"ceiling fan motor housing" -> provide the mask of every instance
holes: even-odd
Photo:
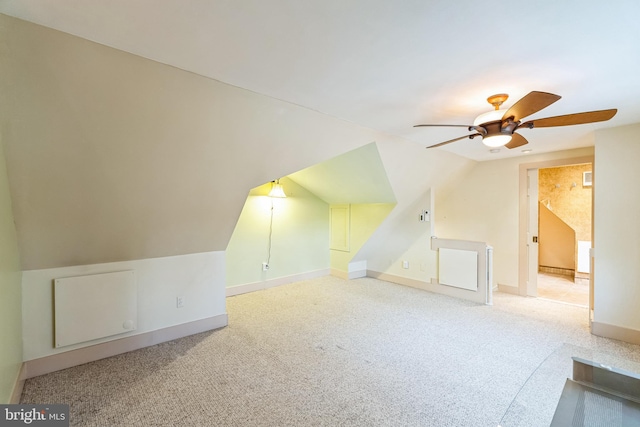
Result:
[[[472,127],[477,131],[482,134],[482,140],[484,144],[490,147],[501,147],[508,143],[511,139],[515,126],[511,126],[506,122],[500,120],[482,124],[482,125]],[[507,124],[507,126],[503,126],[503,124]]]

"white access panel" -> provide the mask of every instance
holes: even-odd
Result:
[[[61,347],[132,331],[137,328],[137,296],[135,271],[124,271],[110,273],[54,279],[55,347]]]
[[[472,251],[453,249],[439,248],[439,278],[438,280],[440,284],[456,287],[473,291],[477,291],[478,287],[478,251]]]

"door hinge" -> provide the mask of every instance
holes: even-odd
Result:
[[[533,243],[538,243],[538,236],[533,236],[532,241],[533,239]]]

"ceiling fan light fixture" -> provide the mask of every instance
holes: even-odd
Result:
[[[501,121],[502,118],[505,112],[504,110],[494,110],[487,112],[480,115],[474,120],[473,125],[478,126],[488,123],[492,122]]]
[[[489,147],[495,148],[496,147],[501,147],[507,144],[511,141],[512,137],[511,135],[498,134],[496,135],[492,135],[484,136],[482,139],[483,144]]]
[[[432,145],[426,148],[435,148],[464,139],[473,139],[479,136],[486,147],[495,148],[505,146],[509,149],[513,149],[529,143],[522,135],[514,132],[520,128],[529,128],[568,126],[606,121],[614,117],[618,109],[611,109],[569,114],[532,120],[523,123],[521,120],[547,107],[562,98],[558,95],[537,91],[533,91],[523,97],[506,110],[500,110],[500,106],[508,99],[508,94],[498,94],[490,96],[487,100],[495,109],[495,110],[477,116],[472,125],[452,124],[420,124],[413,127],[429,127],[433,126],[456,127],[462,127],[473,133]]]

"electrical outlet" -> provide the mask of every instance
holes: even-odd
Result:
[[[262,271],[266,271],[269,270],[269,264],[267,262],[263,262],[262,265]]]
[[[407,269],[409,269],[409,261],[405,260],[403,260],[402,263],[402,268]]]
[[[184,297],[180,296],[176,298],[176,307],[179,308],[183,308],[184,306]]]

